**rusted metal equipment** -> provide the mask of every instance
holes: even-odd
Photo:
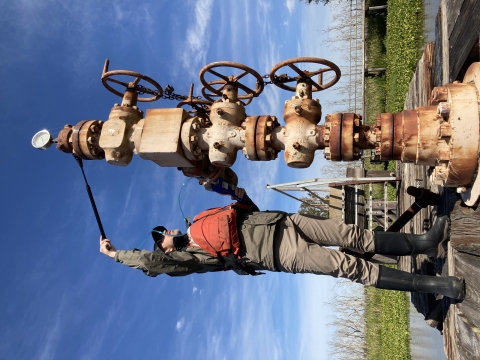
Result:
[[[134,154],[164,167],[177,167],[187,176],[194,176],[203,181],[214,180],[220,176],[228,177],[225,170],[234,164],[239,150],[251,161],[272,161],[283,150],[285,163],[292,168],[306,168],[312,164],[316,150],[321,149],[329,161],[352,161],[361,158],[361,150],[372,149],[377,160],[398,160],[432,167],[432,179],[435,184],[451,187],[456,187],[467,205],[474,205],[480,196],[480,177],[477,177],[479,157],[480,127],[479,115],[480,63],[473,64],[467,72],[463,83],[457,82],[434,89],[430,106],[394,113],[378,114],[375,126],[363,125],[361,115],[350,113],[328,114],[320,126],[322,112],[320,100],[311,98],[313,94],[333,86],[341,76],[340,69],[333,63],[320,58],[302,57],[287,60],[275,65],[268,75],[263,76],[247,66],[232,62],[213,62],[200,70],[200,80],[203,85],[202,93],[206,98],[193,97],[193,84],[187,97],[173,94],[173,87],[167,86],[165,92],[159,84],[147,76],[127,70],[108,71],[108,59],[105,64],[101,80],[107,89],[122,98],[121,104],[114,104],[107,121],[93,120],[80,121],[76,126],[66,125],[55,140],[58,149],[74,154],[83,159],[105,159],[108,163],[119,166],[128,166]],[[246,116],[245,107],[261,94],[265,86],[271,84],[294,93],[293,97],[285,102],[283,114],[285,125],[281,125],[275,116],[269,115]],[[144,117],[136,102],[154,101],[160,98],[179,100],[177,108],[148,109]],[[194,110],[189,113],[182,108],[187,104]],[[130,77],[132,81],[119,80],[118,77]],[[124,87],[122,91],[116,90],[114,86]],[[140,83],[145,81],[153,90]],[[39,143],[38,149],[46,147]]]
[[[421,209],[430,206],[437,206],[440,201],[440,197],[438,194],[434,193],[427,189],[410,186],[407,189],[407,193],[415,198],[415,202],[391,225],[390,225],[387,231],[392,232],[397,232],[401,230]]]

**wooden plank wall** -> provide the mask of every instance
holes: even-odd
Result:
[[[441,192],[442,206],[446,211],[450,211],[451,226],[446,271],[448,275],[464,277],[466,284],[466,298],[461,302],[457,303],[447,298],[443,299],[444,307],[444,339],[446,355],[450,359],[480,359],[480,242],[479,238],[480,224],[480,210],[463,206],[461,201],[454,190],[446,188]]]
[[[435,53],[436,57],[436,69],[439,69],[436,75],[435,84],[437,86],[450,83],[463,77],[463,73],[471,62],[480,61],[479,39],[480,35],[480,0],[443,0],[441,4],[439,12],[436,19]],[[477,53],[472,54],[472,49]]]
[[[435,85],[435,42],[430,42],[425,45],[424,53],[419,61],[414,75],[409,85],[409,88],[403,109],[414,109],[419,106],[426,106],[429,102],[432,90]]]

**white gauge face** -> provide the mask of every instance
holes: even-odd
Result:
[[[38,149],[40,149],[44,150],[50,147],[52,143],[52,138],[50,134],[47,130],[41,130],[34,135],[32,139],[32,146]]]

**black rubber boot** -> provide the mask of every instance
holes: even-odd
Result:
[[[383,266],[380,266],[379,278],[376,287],[382,289],[429,293],[440,294],[447,297],[458,300],[463,300],[465,295],[464,284],[464,280],[452,276],[442,277],[423,275],[418,275]]]
[[[425,254],[431,257],[444,257],[445,253],[443,246],[448,237],[448,231],[449,225],[448,216],[445,215],[436,219],[435,223],[427,233],[421,235],[417,235],[394,232],[383,232],[381,231],[375,232],[374,244],[375,248],[374,252],[377,254],[388,255],[395,255],[402,256],[416,254]]]

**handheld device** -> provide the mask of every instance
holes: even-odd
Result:
[[[229,195],[240,201],[246,200],[245,199],[246,195],[245,194],[242,198],[238,198],[235,194],[235,191],[231,185],[222,178],[219,178],[214,182],[209,183],[208,189],[222,195]]]

